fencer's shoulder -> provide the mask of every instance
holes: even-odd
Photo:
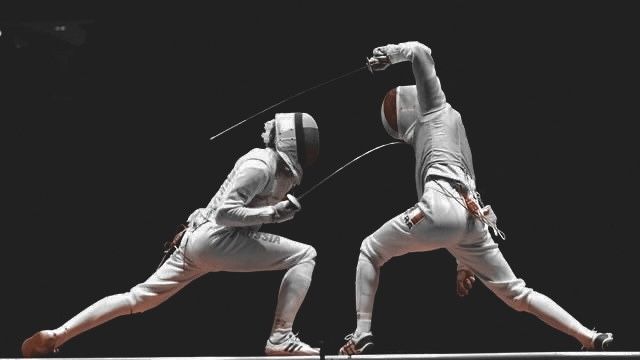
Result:
[[[247,166],[252,166],[250,167],[261,169],[270,173],[275,171],[277,164],[277,153],[269,148],[254,148],[241,157],[241,162]]]
[[[270,148],[253,148],[244,155],[243,158],[248,159],[252,159],[261,161],[267,163],[277,160],[277,152]]]

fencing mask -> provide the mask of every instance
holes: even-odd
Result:
[[[303,170],[313,164],[316,160],[319,154],[319,134],[318,127],[313,117],[306,113],[301,113],[277,113],[274,119],[265,123],[265,133],[270,134],[272,127],[275,135],[274,141],[275,149],[294,174],[299,185],[303,174]],[[265,144],[268,140],[265,137]]]
[[[405,142],[411,144],[413,140],[414,127],[420,116],[420,109],[417,96],[417,89],[415,85],[410,86],[399,86],[387,92],[383,100],[381,108],[381,117],[383,125],[388,134],[394,138]]]

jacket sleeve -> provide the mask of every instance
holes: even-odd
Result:
[[[408,61],[412,62],[412,68],[416,84],[421,113],[425,114],[431,110],[443,105],[446,101],[445,95],[441,87],[439,79],[436,75],[435,64],[431,54],[431,49],[419,42],[413,41],[396,44],[398,45],[390,52],[389,56],[392,63]]]
[[[229,191],[218,208],[215,218],[216,223],[222,225],[239,227],[256,225],[273,222],[275,211],[272,206],[267,206],[252,208],[245,206],[250,203],[255,196],[265,189],[269,182],[270,178],[270,172],[266,165],[262,162],[258,160],[248,160],[239,167],[234,180]]]

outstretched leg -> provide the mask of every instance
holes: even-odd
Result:
[[[608,333],[603,334],[589,329],[584,326],[564,309],[550,298],[545,295],[532,290],[528,296],[527,307],[523,310],[534,315],[547,324],[556,329],[574,337],[580,342],[585,349],[592,350],[605,350],[613,339],[612,334]]]
[[[550,298],[526,286],[524,281],[516,277],[496,244],[486,230],[477,243],[471,241],[461,243],[449,250],[460,262],[473,271],[478,278],[493,292],[508,305],[518,311],[524,311],[532,314],[550,326],[564,333],[573,337],[582,344],[583,348],[601,350],[607,347],[613,338],[611,334],[597,332],[589,329],[584,326],[563,308]]]
[[[100,325],[117,317],[145,311],[154,307],[165,301],[189,283],[203,274],[184,259],[182,249],[178,249],[160,268],[143,283],[137,285],[128,292],[105,297],[86,308],[56,329],[39,331],[23,342],[21,349],[23,357],[36,357],[46,355],[56,351],[62,345],[76,336]]]

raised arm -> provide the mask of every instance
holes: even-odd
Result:
[[[415,41],[396,44],[390,44],[375,48],[373,52],[374,59],[384,62],[382,59],[387,58],[390,64],[408,61],[412,62],[412,68],[416,84],[421,113],[424,114],[443,105],[446,101],[446,97],[441,87],[440,82],[436,74],[434,61],[431,55],[431,49],[419,42]],[[374,66],[373,70],[384,70],[387,66]]]

